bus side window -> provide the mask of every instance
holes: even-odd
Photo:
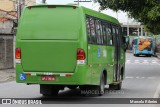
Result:
[[[92,43],[91,33],[89,21],[89,18],[87,16],[86,21],[86,25],[87,31],[88,43]]]
[[[101,45],[105,44],[104,43],[103,32],[102,25],[102,21],[99,21],[100,29],[100,33]]]
[[[113,40],[112,35],[111,26],[108,24],[106,24],[106,28],[107,38],[107,45],[113,45]]]
[[[96,28],[96,32],[97,40],[97,44],[102,44],[101,37],[101,30],[100,21],[98,20],[95,21]]]
[[[117,40],[119,47],[121,47],[121,37],[120,36],[119,27],[117,25],[116,30],[116,34],[118,38],[118,42]]]
[[[105,24],[103,22],[102,26],[102,30],[103,34],[102,32],[103,38],[103,44],[106,45],[107,45],[107,33]]]
[[[122,29],[123,28],[119,27],[119,34],[120,40],[120,44],[122,47],[125,43],[124,39],[123,41],[124,37],[123,39]]]
[[[90,16],[89,21],[90,25],[89,23],[90,27],[91,35],[91,39],[93,44],[96,44],[96,40],[95,29],[95,23],[93,18],[91,17]]]
[[[115,41],[116,43],[116,38],[113,36],[116,36],[116,31],[115,26],[112,25],[112,36],[114,45],[116,44]]]

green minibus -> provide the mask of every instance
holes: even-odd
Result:
[[[20,20],[16,36],[16,49],[15,53],[16,63],[16,83],[26,83],[27,85],[34,84],[40,84],[40,93],[43,95],[57,95],[59,91],[64,89],[66,87],[73,89],[79,88],[83,90],[95,90],[97,95],[103,95],[105,91],[105,85],[109,85],[109,88],[120,90],[122,85],[122,81],[125,77],[125,39],[122,34],[120,24],[117,19],[81,6],[73,5],[37,5],[31,6],[25,8],[20,19]]]

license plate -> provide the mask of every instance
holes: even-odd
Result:
[[[41,79],[43,81],[55,81],[56,79],[56,77],[54,76],[42,76]]]

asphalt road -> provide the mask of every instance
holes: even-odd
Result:
[[[160,89],[160,59],[153,57],[143,57],[145,56],[138,57],[134,57],[131,53],[127,53],[126,58],[126,77],[124,81],[123,82],[122,90],[118,91],[113,90],[109,90],[107,86],[106,89],[106,94],[103,96],[83,96],[81,95],[81,91],[79,89],[75,90],[70,90],[66,88],[65,91],[61,91],[58,97],[55,98],[51,97],[44,97],[40,94],[39,93],[39,86],[37,85],[32,85],[18,84],[15,82],[1,83],[0,86],[0,98],[24,98],[47,99],[52,102],[60,103],[60,104],[69,102],[65,99],[72,98],[83,98],[79,100],[74,100],[74,102],[84,103],[88,102],[92,104],[96,102],[94,98],[140,98],[156,98],[160,97],[159,95]],[[160,107],[160,105],[119,105],[121,107]],[[117,105],[109,105],[109,107],[116,107]],[[62,100],[61,97],[66,98]],[[73,105],[67,105],[70,107]],[[73,99],[69,101],[70,103]],[[101,106],[105,106],[103,105],[98,105]],[[61,105],[56,105],[59,106]],[[76,105],[79,106],[81,105]],[[85,105],[88,106],[90,105]]]

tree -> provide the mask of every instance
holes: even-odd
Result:
[[[160,34],[160,0],[97,0],[95,1],[99,2],[100,6],[101,6],[100,9],[102,10],[110,8],[111,9],[115,11],[121,10],[122,11],[127,12],[129,16],[140,22],[144,25],[145,25],[148,30],[154,34]]]

